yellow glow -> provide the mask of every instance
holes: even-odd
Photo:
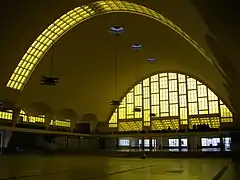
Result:
[[[29,122],[32,123],[44,123],[45,119],[45,117],[41,117],[29,116]]]
[[[12,120],[12,112],[4,111],[0,111],[0,119],[7,120]]]
[[[120,106],[115,111],[109,123],[109,127],[116,127],[120,122],[122,126],[118,126],[118,131],[130,131],[137,128],[132,127],[132,123],[127,123],[137,119],[139,123],[142,122],[143,126],[151,126],[152,130],[158,130],[171,128],[172,129],[178,129],[180,124],[187,125],[189,120],[189,126],[191,129],[193,125],[204,124],[209,124],[210,127],[220,127],[220,118],[222,123],[233,122],[232,114],[228,108],[223,103],[207,86],[196,80],[185,75],[174,73],[160,73],[144,80],[138,84],[124,97]],[[140,111],[136,113],[135,108],[140,109]],[[181,80],[177,82],[176,77]],[[178,87],[176,91],[173,87]],[[210,114],[212,118],[208,118]],[[187,83],[184,82],[187,78]],[[141,90],[143,87],[143,94]],[[161,84],[159,86],[155,84]]]
[[[51,120],[50,125],[54,126],[63,127],[68,127],[69,128],[71,124],[70,121],[71,120]]]
[[[91,3],[93,4],[85,5],[76,8],[63,15],[42,32],[29,48],[20,61],[11,77],[7,84],[7,87],[19,90],[22,90],[27,82],[30,76],[42,58],[55,42],[59,39],[66,33],[74,27],[79,24],[87,20],[96,16],[109,13],[120,12],[126,12],[140,15],[148,17],[155,20],[160,23],[164,24],[182,37],[187,41],[199,52],[212,64],[212,61],[206,54],[204,50],[179,27],[162,15],[155,11],[141,5],[125,1],[113,0],[115,1],[108,0],[103,1],[98,1]],[[169,78],[175,78],[174,73],[169,75]],[[20,70],[20,68],[24,68],[26,72],[22,73]],[[16,74],[19,78],[14,78]]]
[[[23,118],[23,122],[28,122],[28,117],[25,111],[21,110],[20,113],[20,115],[19,116]]]

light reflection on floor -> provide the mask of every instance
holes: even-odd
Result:
[[[71,156],[65,156],[61,155],[55,156],[22,155],[20,156],[1,156],[0,180],[3,180],[4,178],[13,179],[14,177],[20,180],[38,180],[42,179],[72,180],[76,180],[74,179],[85,180],[91,179],[100,180],[121,180],[119,179],[127,180],[131,180],[135,179],[140,180],[151,180],[155,179],[172,180],[193,180],[191,179],[206,180],[211,179],[225,166],[231,165],[231,161],[227,159],[158,159],[122,158],[94,157],[85,157],[73,155]]]

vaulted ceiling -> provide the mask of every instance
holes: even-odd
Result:
[[[59,17],[73,9],[82,5],[94,2],[89,0],[73,0],[69,1],[61,0],[51,0],[35,1],[25,0],[21,1],[15,0],[10,1],[5,1],[1,7],[0,15],[1,19],[0,48],[1,57],[0,74],[0,99],[12,101],[23,108],[28,107],[33,103],[39,102],[45,104],[51,108],[54,114],[61,114],[63,109],[72,109],[77,115],[80,121],[86,113],[94,113],[99,121],[106,121],[112,111],[112,107],[108,104],[111,100],[116,99],[116,93],[115,86],[116,82],[115,59],[115,37],[109,33],[109,27],[116,25],[124,26],[125,31],[119,38],[118,46],[119,50],[118,63],[118,97],[123,97],[129,88],[145,77],[154,73],[167,71],[182,72],[196,77],[204,82],[218,95],[226,102],[228,95],[223,85],[224,80],[216,67],[212,64],[186,40],[167,26],[152,19],[143,16],[125,12],[111,13],[98,16],[81,23],[69,31],[61,38],[56,42],[53,55],[53,67],[54,75],[60,78],[60,82],[58,86],[54,87],[40,86],[40,80],[42,75],[49,75],[51,50],[47,52],[33,72],[22,91],[18,91],[6,87],[6,85],[19,62],[30,46],[45,29]],[[208,57],[215,61],[213,56],[205,40],[205,34],[210,32],[190,0],[161,0],[137,1],[132,2],[146,6],[165,16],[182,29],[204,49]],[[131,50],[131,45],[135,43],[141,43],[145,47],[137,54]],[[150,63],[146,60],[151,57],[155,58],[156,62]]]

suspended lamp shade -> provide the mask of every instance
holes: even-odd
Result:
[[[110,33],[117,35],[122,34],[124,32],[124,28],[120,26],[114,26],[110,28]]]
[[[132,47],[132,49],[138,51],[136,50],[141,50],[143,47],[143,45],[141,44],[133,44]]]
[[[148,62],[152,63],[156,61],[156,59],[154,58],[148,58]]]

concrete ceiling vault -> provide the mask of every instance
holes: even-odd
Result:
[[[48,105],[53,113],[63,112],[64,109],[75,113],[80,121],[88,112],[96,115],[98,121],[106,121],[112,108],[109,104],[110,100],[115,99],[115,85],[114,54],[115,40],[113,35],[109,34],[108,29],[113,25],[119,25],[124,26],[125,32],[119,37],[118,88],[118,97],[122,97],[125,92],[134,84],[140,81],[142,78],[157,72],[170,71],[177,71],[184,72],[198,78],[210,86],[216,94],[226,101],[228,95],[223,85],[224,80],[216,68],[210,63],[184,39],[169,28],[151,19],[142,16],[126,13],[117,13],[107,14],[95,17],[75,27],[60,39],[56,43],[53,57],[54,61],[54,75],[60,78],[59,86],[53,87],[40,86],[41,75],[49,75],[50,51],[45,55],[33,73],[22,92],[18,92],[12,89],[6,88],[6,84],[21,58],[33,42],[56,18],[81,5],[93,2],[89,0],[73,0],[69,1],[61,0],[47,0],[37,1],[25,0],[21,1],[15,0],[10,1],[4,1],[0,13],[1,28],[0,39],[1,39],[0,48],[1,58],[0,63],[0,98],[10,100],[23,107],[28,107],[33,102],[40,102]],[[208,33],[208,29],[190,0],[161,0],[137,1],[133,2],[145,5],[164,15],[180,27],[199,44],[200,44],[210,57],[213,58],[212,54],[205,41],[205,34]],[[140,43],[144,45],[144,49],[136,55],[131,49],[132,43]],[[156,58],[156,62],[151,64],[146,61],[150,57]],[[139,69],[136,75],[136,65]]]

